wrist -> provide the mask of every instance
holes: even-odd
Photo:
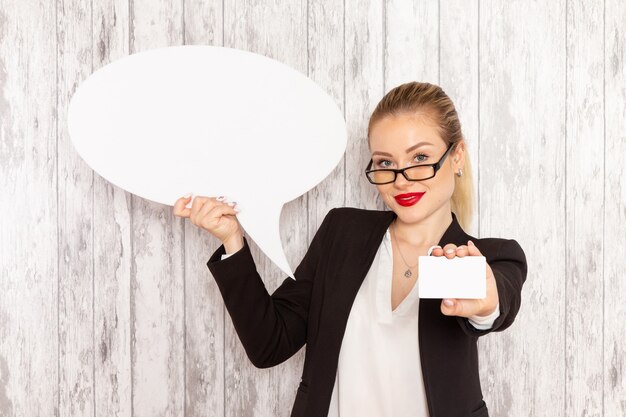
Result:
[[[237,234],[231,237],[222,242],[225,249],[225,254],[230,254],[234,253],[238,251],[244,247],[244,242],[242,234]]]
[[[475,314],[475,316],[482,317],[486,317],[492,315],[496,310],[498,306],[498,304],[494,304],[496,305],[488,306],[483,306],[483,308]]]

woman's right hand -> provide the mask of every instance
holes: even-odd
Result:
[[[195,226],[203,228],[212,234],[224,244],[227,253],[232,253],[243,247],[243,233],[240,225],[236,217],[238,210],[234,202],[227,203],[223,197],[212,197],[194,196],[191,208],[185,208],[192,196],[179,198],[175,203],[173,210],[174,215],[184,218],[189,218]]]

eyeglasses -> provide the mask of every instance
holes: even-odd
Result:
[[[401,173],[408,181],[423,181],[434,177],[443,164],[450,151],[456,144],[452,144],[446,151],[437,163],[431,164],[424,164],[411,166],[401,169],[370,169],[373,163],[373,158],[369,163],[365,171],[366,176],[370,183],[379,185],[382,184],[386,184],[396,182],[397,174]]]

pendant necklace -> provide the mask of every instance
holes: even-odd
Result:
[[[404,276],[407,278],[411,278],[412,274],[411,269],[417,266],[418,264],[415,265],[411,267],[408,264],[404,258],[400,249],[399,245],[395,236],[395,231],[392,235],[397,247],[401,258],[407,267],[408,269],[404,272]]]

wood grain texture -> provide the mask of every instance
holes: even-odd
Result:
[[[626,169],[624,163],[626,152],[626,132],[624,128],[626,117],[626,31],[624,24],[626,20],[626,4],[619,0],[607,0],[605,4],[604,19],[604,121],[605,128],[604,177],[604,232],[602,244],[603,254],[603,292],[604,296],[603,311],[603,382],[602,387],[604,416],[626,416],[626,305],[623,298],[626,293],[626,259],[624,255],[626,248]]]
[[[209,233],[182,219],[178,221],[184,224],[185,239],[184,243],[185,255],[185,411],[185,417],[223,416],[225,411],[225,391],[224,387],[225,373],[225,320],[230,320],[227,316],[221,295],[214,280],[207,274],[206,259],[220,246],[220,242],[211,237]],[[184,43],[190,45],[204,45],[223,46],[223,1],[184,1]]]
[[[604,62],[603,4],[597,2],[571,1],[567,2],[566,112],[566,211],[566,237],[565,241],[566,259],[566,358],[566,368],[565,415],[602,416],[603,385],[602,342],[603,301],[603,246],[602,221],[604,209],[604,187],[597,186],[604,180],[604,118],[603,110]],[[585,346],[583,355],[580,346]]]
[[[131,295],[130,300],[131,322],[132,394],[132,416],[171,417],[183,415],[185,392],[185,353],[184,349],[185,301],[183,232],[182,223],[173,215],[171,207],[158,204],[133,196],[131,200]],[[130,52],[135,53],[154,48],[183,44],[182,2],[134,0],[130,4]]]
[[[94,235],[93,252],[94,278],[93,303],[94,326],[93,347],[95,353],[94,384],[94,416],[132,417],[132,405],[131,311],[130,307],[132,251],[131,194],[93,173],[93,193],[94,197],[93,214]],[[128,1],[122,0],[92,2],[92,66],[94,71],[129,54],[129,12]]]
[[[59,270],[67,253],[59,248],[57,178],[56,35],[55,6],[52,1],[41,4],[17,2],[2,0],[0,4],[0,415],[8,417],[31,416],[49,416],[58,414],[59,384]]]
[[[373,185],[368,181],[363,172],[371,156],[367,142],[367,123],[370,115],[385,92],[383,59],[384,49],[384,18],[383,13],[384,1],[348,0],[344,2],[345,12],[345,60],[345,104],[344,111],[348,133],[348,138],[345,157],[345,191],[345,206],[354,207],[384,209],[384,203]]]
[[[343,112],[345,117],[345,88],[346,84],[344,60],[345,59],[344,26],[345,11],[343,3],[320,0],[308,0],[308,35],[307,39],[308,63],[307,76],[313,80],[319,85],[332,97]],[[331,208],[345,206],[346,185],[345,154],[330,175],[307,194],[308,204],[308,243],[312,240],[322,221]]]
[[[310,1],[132,0],[58,0],[51,2],[0,0],[0,416],[288,416],[302,372],[304,349],[274,369],[257,369],[250,363],[235,332],[216,285],[205,264],[219,243],[204,231],[172,215],[172,208],[141,199],[109,183],[89,168],[72,147],[65,123],[71,93],[95,70],[129,54],[157,47],[186,44],[222,45],[252,51],[279,60],[312,78],[335,99],[345,116],[349,135],[346,155],[330,176],[308,193],[286,205],[281,215],[281,236],[291,267],[298,266],[325,214],[333,207],[386,208],[375,189],[362,174],[369,157],[365,131],[369,116],[385,92],[410,79],[439,83],[457,106],[474,171],[478,207],[471,234],[516,239],[526,252],[529,271],[517,320],[511,328],[479,339],[481,386],[492,416],[626,416],[626,308],[623,303],[626,238],[626,135],[623,128],[626,117],[626,6],[619,0],[601,2],[452,1],[353,0],[344,2]],[[250,240],[257,267],[270,293],[286,278]]]
[[[466,158],[472,165],[472,174],[475,193],[474,208],[474,221],[467,231],[471,235],[478,236],[480,189],[478,185],[479,175],[479,148],[480,144],[479,127],[479,69],[478,60],[479,56],[478,21],[478,0],[456,0],[440,2],[439,53],[439,78],[438,83],[454,103],[460,120],[466,147]]]
[[[429,0],[417,2],[410,2],[399,0],[384,1],[384,45],[383,54],[385,93],[397,86],[406,82],[413,81],[439,83],[439,34],[440,25],[438,0]],[[364,117],[366,123],[368,118]]]
[[[480,116],[479,184],[480,188],[480,237],[515,238],[525,251],[528,264],[528,277],[523,289],[521,310],[513,326],[502,333],[492,334],[480,340],[480,358],[483,390],[493,416],[564,416],[566,362],[565,357],[566,285],[568,269],[566,264],[565,179],[566,114],[565,57],[565,2],[533,3],[514,1],[480,4],[479,16]]]
[[[93,304],[94,300],[93,287],[93,247],[94,243],[93,226],[93,171],[80,157],[74,149],[69,136],[66,123],[60,122],[58,133],[58,159],[59,180],[57,188],[59,207],[58,221],[60,257],[59,272],[59,415],[88,416],[94,414],[94,383]],[[76,87],[92,73],[91,6],[89,1],[59,0],[57,4],[58,51],[57,60],[58,75],[57,80],[58,112],[61,121],[65,121],[70,99]]]

